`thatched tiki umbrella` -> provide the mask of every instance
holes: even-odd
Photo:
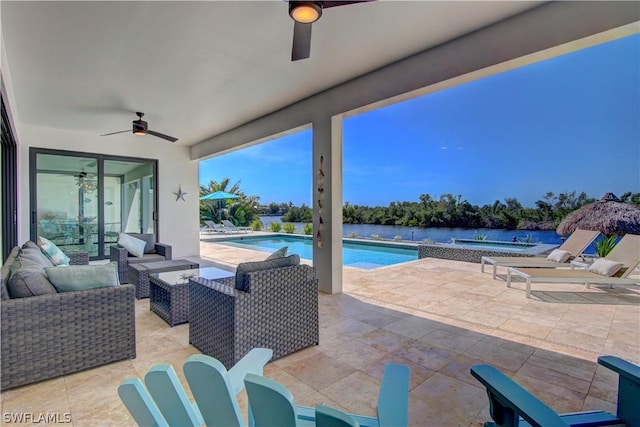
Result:
[[[601,199],[593,203],[584,206],[569,214],[559,225],[556,230],[559,235],[567,235],[572,233],[577,229],[600,231],[602,233],[609,236],[614,235],[622,236],[628,233],[633,234],[640,234],[640,208],[634,206],[623,202],[616,196],[612,193],[606,193]]]

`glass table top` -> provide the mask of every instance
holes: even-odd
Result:
[[[203,268],[193,269],[173,271],[157,273],[153,273],[149,276],[157,278],[166,283],[174,285],[187,284],[190,278],[202,277],[210,280],[233,276],[235,272],[213,267],[205,267]]]

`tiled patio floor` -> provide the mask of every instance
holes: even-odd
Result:
[[[385,362],[400,362],[411,367],[410,424],[414,426],[479,426],[488,419],[488,403],[484,389],[469,374],[470,365],[481,363],[493,364],[514,378],[557,411],[575,411],[585,409],[606,409],[615,412],[617,378],[595,363],[597,355],[612,354],[640,363],[640,288],[585,287],[577,285],[534,285],[531,299],[525,299],[523,285],[517,283],[510,289],[487,273],[481,274],[480,265],[435,259],[426,259],[369,271],[344,268],[344,294],[320,296],[320,344],[268,364],[264,375],[286,384],[300,404],[312,406],[319,403],[328,404],[347,411],[373,415],[381,373]],[[123,426],[134,424],[115,392],[119,383],[130,376],[142,377],[153,364],[172,363],[182,378],[181,367],[188,356],[199,352],[188,344],[188,324],[171,328],[149,310],[149,300],[136,301],[137,320],[137,358],[2,393],[2,414],[23,413],[71,413],[72,426]],[[236,264],[241,261],[263,259],[265,254],[201,241],[201,263]],[[241,397],[242,408],[246,408],[246,398]]]

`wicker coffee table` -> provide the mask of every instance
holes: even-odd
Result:
[[[207,279],[218,279],[233,276],[235,272],[212,267],[207,268],[193,269],[150,274],[150,310],[155,313],[164,320],[172,327],[179,324],[188,322],[189,304],[189,279],[196,277],[203,277]]]
[[[160,261],[144,263],[130,263],[128,267],[128,283],[135,285],[136,290],[135,295],[137,299],[149,298],[149,291],[150,287],[149,282],[149,274],[171,271],[194,269],[198,268],[200,264],[184,259],[176,259],[174,260]]]

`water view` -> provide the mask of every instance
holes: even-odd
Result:
[[[512,241],[514,237],[519,241],[529,241],[533,243],[561,244],[563,239],[554,231],[518,230],[491,229],[483,228],[474,229],[452,228],[429,228],[386,225],[362,224],[343,224],[343,237],[349,237],[370,238],[374,235],[384,239],[393,239],[400,235],[401,240],[422,242],[425,238],[437,243],[447,243],[454,239],[475,239],[478,235],[486,236],[486,240]],[[282,222],[280,216],[261,216],[260,219],[265,226],[265,230],[269,230],[269,224],[273,222]],[[297,232],[301,232],[303,224],[295,223]]]

